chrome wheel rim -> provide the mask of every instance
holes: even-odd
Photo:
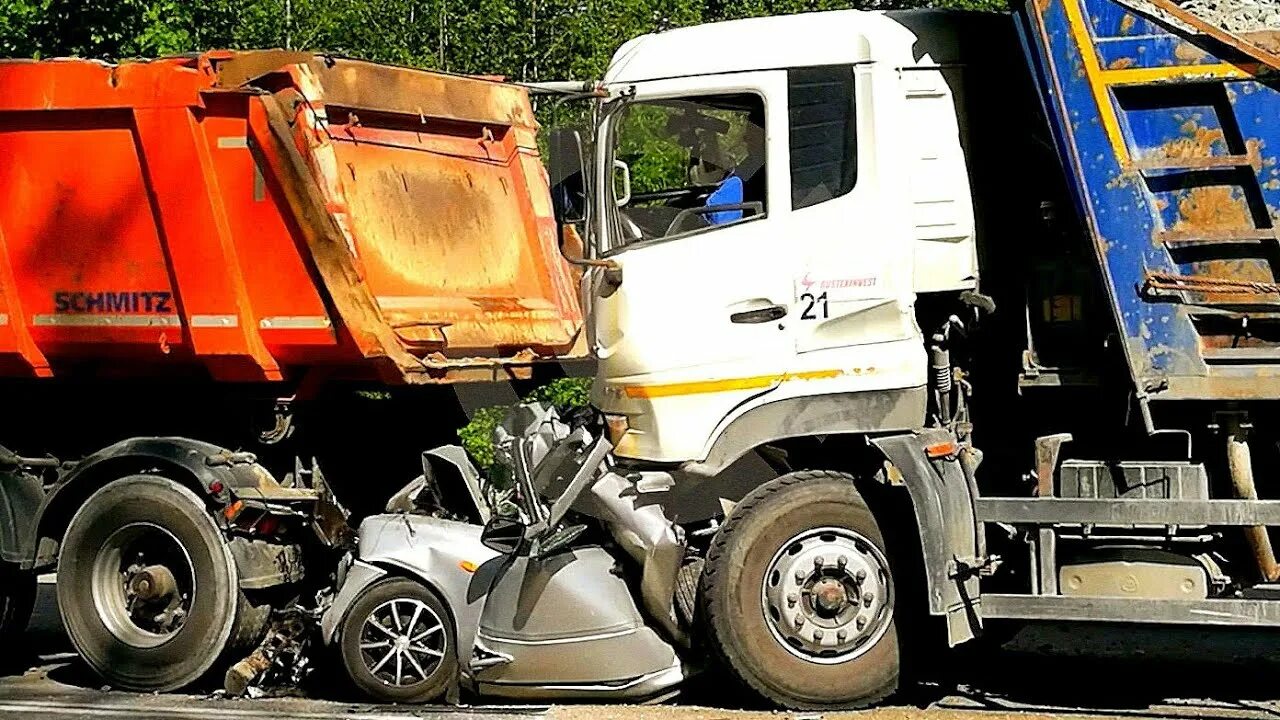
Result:
[[[762,585],[761,597],[766,623],[776,641],[790,653],[804,660],[821,664],[836,664],[854,659],[874,647],[887,630],[892,618],[893,586],[886,557],[869,539],[848,528],[820,527],[797,534],[781,545],[767,566]]]
[[[109,632],[122,642],[138,648],[152,648],[164,644],[180,631],[188,618],[196,594],[194,565],[186,549],[174,535],[161,526],[145,522],[127,524],[111,534],[97,552],[90,575],[91,594],[100,620]]]
[[[442,620],[432,608],[423,601],[412,598],[398,598],[382,603],[373,610],[362,625],[360,640],[361,659],[369,673],[384,684],[396,687],[405,687],[423,683],[437,672],[441,666],[447,649],[447,634]]]

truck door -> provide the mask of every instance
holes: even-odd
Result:
[[[608,103],[597,134],[594,229],[604,257],[616,263],[621,273],[592,272],[594,346],[600,364],[594,401],[607,413],[626,416],[629,429],[616,448],[620,456],[662,461],[698,459],[720,423],[737,406],[780,385],[796,349],[790,329],[796,313],[792,272],[793,239],[777,232],[773,218],[788,211],[786,72],[770,71],[628,83],[625,98]]]

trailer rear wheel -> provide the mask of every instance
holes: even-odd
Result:
[[[899,649],[894,617],[894,585],[880,528],[848,475],[834,472],[810,471],[787,474],[755,489],[734,508],[709,548],[701,583],[701,609],[710,646],[730,672],[768,701],[790,709],[858,708],[873,704],[896,692],[899,678]]]
[[[76,512],[61,544],[57,593],[61,613],[71,640],[84,659],[113,686],[138,691],[166,691],[189,685],[208,673],[229,648],[256,639],[265,625],[267,609],[251,607],[240,591],[237,568],[222,533],[209,514],[203,501],[189,489],[164,477],[137,475],[111,482],[93,494]]]

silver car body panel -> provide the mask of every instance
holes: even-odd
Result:
[[[639,594],[649,615],[670,639],[684,640],[675,616],[673,600],[676,575],[685,552],[684,538],[652,494],[670,485],[647,483],[643,487],[611,471],[604,459],[610,449],[608,442],[561,422],[553,409],[536,404],[517,407],[495,431],[495,458],[515,472],[517,488],[528,498],[546,492],[551,506],[528,502],[520,511],[532,533],[519,555],[502,555],[482,545],[482,526],[407,513],[376,515],[362,522],[357,559],[347,567],[338,593],[321,624],[327,642],[340,636],[342,622],[363,592],[388,575],[405,574],[435,590],[452,614],[461,679],[482,694],[516,698],[536,697],[650,699],[672,692],[687,672],[673,645],[648,624],[618,566],[618,557],[601,547],[587,546],[542,553],[539,549],[570,507],[599,518],[618,542],[643,567]],[[391,506],[405,511],[420,506],[418,496],[445,462],[457,467],[472,501],[482,506],[483,492],[466,457],[439,448],[424,455],[432,468],[393,499]]]
[[[547,698],[599,700],[639,700],[654,701],[666,699],[688,675],[684,667],[677,661],[669,667],[637,678],[614,684],[523,684],[479,683],[477,689],[482,696],[502,697],[512,699],[543,699]]]
[[[400,570],[429,587],[439,595],[451,613],[457,642],[455,651],[461,666],[465,667],[470,659],[481,612],[490,586],[506,559],[480,542],[481,527],[471,524],[418,515],[384,515],[370,516],[360,525],[358,559],[350,570],[333,603],[321,621],[327,642],[332,642],[343,619],[362,591],[378,580],[367,568]]]
[[[685,541],[659,501],[661,493],[640,493],[635,483],[607,468],[578,503],[579,510],[604,522],[618,543],[642,568],[640,587],[642,600],[647,611],[671,638],[683,644],[687,644],[687,635],[677,616],[674,599],[677,578],[686,550]]]
[[[435,448],[423,453],[424,470],[431,472],[429,478],[427,472],[418,476],[390,498],[385,507],[385,512],[389,514],[417,512],[421,506],[420,495],[432,485],[435,492],[444,493],[443,500],[457,499],[460,503],[459,493],[464,494],[467,504],[482,524],[489,520],[491,511],[484,497],[479,473],[468,457],[465,449],[454,444]]]
[[[340,582],[338,590],[331,604],[321,618],[321,627],[322,639],[325,644],[331,644],[336,640],[338,629],[354,601],[368,588],[389,575],[386,570],[359,560],[354,560]]]
[[[479,472],[472,463],[465,449],[456,445],[446,445],[424,452],[424,461],[439,467],[436,461],[446,463],[456,469],[470,499],[482,522],[488,522],[490,515],[490,509],[484,498]]]
[[[680,666],[674,649],[645,623],[624,580],[615,573],[616,559],[599,547],[581,547],[540,558],[517,557],[496,581],[480,621],[479,642],[487,652],[510,657],[511,661],[473,669],[474,681],[487,685],[592,686],[597,694],[605,693],[609,687],[628,688],[633,681]]]

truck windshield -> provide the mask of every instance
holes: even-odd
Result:
[[[760,217],[765,214],[765,136],[763,99],[756,94],[744,93],[630,102],[613,120],[611,137],[614,165],[613,200],[617,210],[612,219],[611,247],[705,231]]]

